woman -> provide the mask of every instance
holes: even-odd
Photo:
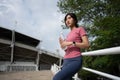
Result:
[[[78,27],[77,23],[78,21],[76,15],[73,13],[68,13],[65,17],[64,21],[65,21],[66,26],[70,28],[70,30],[71,30],[67,36],[66,40],[64,40],[61,38],[59,38],[59,43],[60,41],[61,48],[65,48],[67,45],[67,50],[66,48],[65,53],[63,61],[63,65],[61,71],[60,71],[54,76],[53,80],[72,80],[72,76],[73,77],[75,73],[77,73],[82,66],[82,58],[80,48],[87,48],[89,47],[89,43],[88,38],[85,31],[83,27]]]

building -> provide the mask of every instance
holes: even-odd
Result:
[[[55,53],[52,53],[45,50],[43,50],[39,48],[36,47],[40,44],[41,41],[31,37],[15,31],[13,30],[11,30],[0,27],[0,71],[32,71],[37,70],[50,69],[51,65],[55,63],[59,64],[59,56],[55,55]]]

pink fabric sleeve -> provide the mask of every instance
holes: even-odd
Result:
[[[81,37],[87,35],[87,34],[84,28],[82,27],[80,27],[79,32]]]

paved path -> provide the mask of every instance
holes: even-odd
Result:
[[[0,73],[0,80],[52,80],[53,75],[51,71],[49,70],[45,70],[41,71],[33,71],[19,72],[3,72],[5,73],[1,72]]]

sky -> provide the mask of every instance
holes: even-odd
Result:
[[[11,30],[15,30],[16,31],[24,34],[34,38],[42,41],[40,45],[40,48],[44,49],[51,52],[56,53],[57,50],[59,50],[59,54],[57,52],[57,55],[62,55],[63,57],[64,53],[64,52],[60,47],[58,39],[61,31],[63,31],[65,34],[69,31],[67,30],[63,30],[61,26],[63,24],[62,21],[64,18],[64,14],[63,14],[59,12],[59,8],[57,6],[57,1],[59,0],[0,0],[0,26]]]

